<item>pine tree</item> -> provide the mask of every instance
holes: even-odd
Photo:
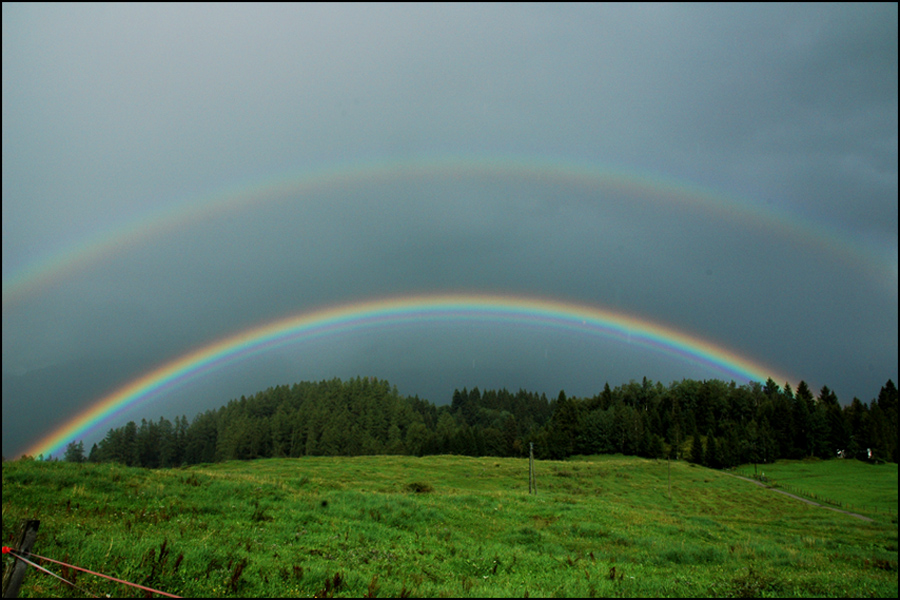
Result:
[[[811,454],[812,446],[812,441],[810,436],[809,427],[810,412],[808,406],[808,402],[800,392],[801,388],[806,386],[802,381],[798,387],[798,391],[792,402],[792,423],[793,427],[792,438],[792,444],[789,457],[794,459],[807,457]]]
[[[547,441],[549,445],[547,450],[550,456],[557,459],[565,458],[573,454],[576,442],[580,434],[581,417],[579,408],[575,400],[567,397],[565,392],[561,390],[556,401],[553,416],[549,425]]]
[[[121,449],[122,455],[119,460],[127,466],[133,466],[138,465],[139,459],[137,441],[137,426],[134,421],[129,421],[125,426]]]
[[[809,416],[809,426],[810,454],[823,459],[831,457],[833,450],[829,441],[830,436],[829,431],[825,408],[822,404],[817,404]]]
[[[702,442],[698,430],[695,424],[692,433],[691,456],[690,461],[696,464],[703,464],[704,460],[704,451]]]
[[[717,441],[714,434],[714,430],[710,428],[707,433],[706,446],[706,450],[704,456],[704,465],[710,468],[720,468],[720,463],[718,455]]]
[[[600,397],[600,406],[603,410],[607,410],[612,406],[613,402],[613,396],[608,382],[606,382],[602,393]]]
[[[84,448],[83,441],[79,440],[77,443],[73,441],[68,444],[65,451],[64,460],[70,462],[81,463],[85,461]]]
[[[882,435],[884,442],[884,457],[896,463],[898,462],[898,391],[893,381],[889,379],[881,389],[878,396],[877,401],[878,406],[883,416]]]
[[[811,412],[815,403],[812,393],[807,384],[804,380],[800,380],[797,390],[794,397],[799,400],[803,400],[807,406],[807,410]]]

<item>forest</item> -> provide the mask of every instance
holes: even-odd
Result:
[[[554,400],[530,391],[456,389],[449,404],[439,406],[418,397],[403,396],[389,382],[372,377],[358,377],[345,381],[336,379],[276,386],[199,414],[190,423],[186,416],[135,423],[112,429],[86,453],[82,441],[69,443],[64,461],[113,462],[150,468],[166,468],[192,464],[271,457],[396,454],[416,455],[527,456],[531,445],[537,459],[561,459],[573,455],[617,453],[647,457],[683,459],[718,469],[754,462],[765,463],[781,458],[852,458],[897,462],[897,388],[891,379],[868,404],[855,398],[844,406],[826,385],[814,396],[805,382],[781,387],[772,380],[741,385],[714,379],[701,381],[686,379],[666,385],[644,379],[604,390],[589,398],[568,397],[562,390]]]

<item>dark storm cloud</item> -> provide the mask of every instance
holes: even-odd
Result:
[[[40,421],[22,421],[16,408],[30,399],[62,421],[119,384],[210,340],[287,314],[379,296],[458,290],[552,297],[623,310],[694,333],[837,392],[841,400],[870,399],[887,378],[897,378],[897,5],[274,5],[7,5],[3,4],[3,280],[43,259],[77,251],[79,245],[173,207],[292,174],[365,163],[460,156],[529,158],[532,163],[594,165],[662,181],[707,187],[723,202],[741,202],[749,215],[769,211],[768,222],[753,221],[728,208],[719,213],[622,189],[531,177],[486,177],[465,173],[385,177],[259,200],[122,244],[115,252],[57,275],[22,301],[3,303],[3,451],[6,456],[42,433]],[[315,352],[287,349],[236,367],[132,417],[195,412],[276,383],[337,375],[374,374],[439,403],[457,386],[521,387],[583,394],[658,370],[660,377],[700,376],[675,361],[638,360],[628,352],[562,335],[462,329],[427,339],[419,332],[383,332],[319,342]]]

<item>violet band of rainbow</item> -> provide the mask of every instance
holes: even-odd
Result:
[[[758,361],[745,357],[714,342],[644,318],[600,307],[536,297],[472,294],[435,294],[394,297],[356,302],[299,313],[264,323],[218,339],[184,354],[151,370],[102,398],[31,445],[24,453],[31,456],[57,454],[70,442],[107,423],[123,412],[153,401],[180,386],[217,370],[288,344],[301,343],[350,331],[442,322],[463,321],[499,323],[528,327],[570,331],[576,334],[612,338],[699,365],[740,384],[771,378],[781,385],[786,382],[796,385],[795,380]]]
[[[690,207],[705,215],[716,215],[766,233],[801,241],[818,251],[868,272],[872,279],[890,289],[897,289],[898,268],[896,239],[892,243],[849,234],[836,227],[811,221],[802,215],[774,208],[778,203],[762,205],[684,181],[651,173],[604,167],[571,160],[525,156],[450,156],[429,158],[402,158],[353,163],[244,181],[205,195],[162,202],[160,207],[60,248],[48,248],[26,264],[4,266],[2,297],[5,310],[59,280],[70,277],[80,269],[111,257],[141,243],[148,243],[167,232],[185,228],[221,212],[244,209],[289,196],[302,203],[319,192],[433,177],[473,178],[484,177],[513,181],[539,182],[592,189],[603,192],[628,194],[651,205],[659,203]]]

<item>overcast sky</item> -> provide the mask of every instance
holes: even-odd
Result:
[[[889,377],[897,382],[898,5],[559,5],[50,5],[2,4],[3,455],[9,457],[111,391],[164,362],[224,336],[292,313],[377,298],[434,292],[492,293],[557,299],[628,313],[696,335],[799,379],[835,390],[841,402],[872,399]],[[645,376],[665,382],[717,374],[676,358],[562,331],[520,330],[509,324],[462,324],[353,332],[261,354],[176,390],[122,419],[188,416],[272,385],[358,374],[387,378],[402,392],[446,404],[454,387],[526,389],[585,396]],[[319,173],[321,185],[254,194],[253,190]],[[207,208],[177,222],[159,217],[198,204]],[[122,421],[110,423],[84,441],[89,444]]]

